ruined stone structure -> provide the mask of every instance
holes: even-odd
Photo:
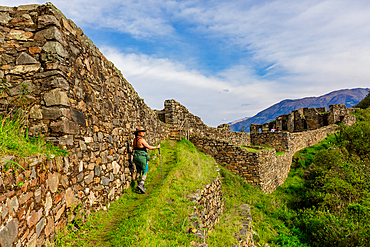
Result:
[[[329,111],[326,110],[326,107],[318,108],[302,108],[294,111],[288,114],[282,115],[276,118],[276,120],[263,124],[259,125],[255,124],[251,124],[250,127],[251,133],[264,132],[270,132],[270,130],[278,128],[282,131],[295,132],[318,129],[319,128],[338,123],[338,122],[342,122],[348,125],[352,125],[356,120],[354,115],[350,115],[350,113],[356,110],[353,108],[348,108],[344,105],[337,104],[329,106]]]
[[[148,107],[114,65],[105,58],[86,35],[70,20],[51,4],[13,7],[0,7],[0,85],[2,93],[0,97],[0,115],[8,115],[20,109],[24,112],[31,136],[44,135],[47,140],[69,151],[69,155],[52,167],[45,168],[45,162],[29,167],[31,174],[25,173],[21,181],[28,181],[21,189],[13,188],[21,177],[9,181],[8,176],[1,171],[1,183],[9,183],[10,187],[0,189],[0,207],[3,213],[0,217],[0,243],[1,247],[16,246],[34,246],[35,242],[46,241],[54,235],[54,230],[66,225],[68,217],[73,215],[68,203],[72,200],[75,205],[80,205],[80,213],[103,209],[105,205],[119,196],[135,177],[135,168],[131,163],[131,141],[133,137],[133,131],[139,124],[148,130],[146,139],[153,144],[167,138],[171,129],[158,119],[156,112]],[[53,181],[54,187],[47,184],[49,180]],[[4,213],[7,208],[8,214]]]
[[[217,140],[225,140],[235,145],[249,145],[250,141],[249,133],[235,132],[230,131],[230,126],[226,124],[221,125],[216,128],[210,127],[203,123],[200,117],[191,114],[187,108],[176,101],[172,99],[173,100],[166,100],[164,103],[164,109],[158,112],[158,116],[161,121],[172,126],[172,135],[175,137],[179,137],[181,127],[182,136],[185,136],[188,130],[192,136],[196,135],[197,136],[211,138]]]
[[[163,111],[154,111],[148,107],[114,65],[106,59],[85,34],[50,3],[42,5],[30,5],[15,7],[0,7],[0,115],[9,115],[19,110],[24,114],[31,136],[43,135],[46,139],[68,151],[69,156],[48,160],[43,157],[35,157],[30,160],[16,160],[27,170],[15,169],[16,176],[0,171],[0,205],[0,246],[34,246],[39,243],[51,241],[55,231],[66,225],[69,219],[74,218],[73,206],[79,206],[79,212],[88,212],[104,209],[106,204],[118,198],[136,176],[136,171],[131,161],[131,142],[134,130],[139,124],[148,130],[146,137],[149,143],[154,144],[171,136],[176,137],[188,135],[197,148],[215,157],[216,161],[260,187],[264,192],[270,192],[283,183],[289,170],[292,153],[303,147],[316,143],[335,130],[333,126],[298,133],[265,133],[259,137],[249,133],[231,132],[229,125],[222,125],[216,128],[206,126],[199,117],[193,115],[183,106],[173,100],[166,100]],[[302,130],[307,126],[325,125],[325,119],[330,123],[341,121],[351,123],[352,119],[345,114],[348,110],[339,107],[334,109],[326,118],[320,118],[322,111],[318,110],[311,113],[302,111],[288,116],[292,121],[279,120],[281,129]],[[287,153],[276,157],[276,149],[261,148],[254,152],[241,146],[265,144]],[[302,122],[300,116],[305,114],[316,116],[316,120]],[[21,182],[25,183],[20,187],[14,187]],[[14,156],[5,159],[16,159]]]

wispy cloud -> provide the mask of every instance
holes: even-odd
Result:
[[[218,77],[214,76],[210,77],[205,76],[196,70],[192,70],[177,61],[173,61],[146,55],[130,54],[124,54],[113,48],[109,47],[103,47],[102,50],[109,60],[113,61],[116,66],[122,70],[125,77],[134,87],[150,106],[158,109],[162,109],[164,100],[173,98],[188,107],[190,111],[202,117],[205,122],[213,126],[218,125],[224,118],[228,121],[233,120],[237,114],[240,118],[246,114],[250,115],[255,113],[253,107],[249,110],[234,107],[237,105],[241,105],[240,102],[250,102],[249,104],[254,106],[267,105],[264,99],[266,98],[278,100],[274,93],[274,88],[269,81],[263,82],[257,81],[243,71],[237,76],[234,72],[231,78],[226,77],[229,73],[225,73],[225,77]],[[235,81],[238,76],[242,80],[249,80],[251,84],[245,85]]]

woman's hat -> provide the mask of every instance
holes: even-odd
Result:
[[[135,133],[142,132],[146,132],[146,131],[143,127],[139,126],[135,128],[137,129],[133,132]]]

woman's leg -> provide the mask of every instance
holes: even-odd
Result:
[[[142,170],[143,173],[141,177],[141,180],[138,186],[139,187],[143,189],[145,191],[144,185],[147,175],[148,168],[148,164],[147,162],[145,169]]]

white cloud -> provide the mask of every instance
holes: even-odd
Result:
[[[164,100],[174,98],[189,109],[193,113],[201,117],[204,122],[212,126],[216,126],[225,119],[228,121],[247,115],[255,114],[255,110],[234,107],[246,102],[254,107],[262,105],[267,106],[265,99],[279,100],[275,95],[273,85],[268,81],[256,81],[252,75],[247,75],[240,66],[231,73],[226,72],[218,77],[208,77],[195,70],[191,70],[184,65],[178,62],[146,55],[130,54],[121,53],[115,49],[110,47],[103,47],[102,50],[106,57],[110,60],[121,70],[128,81],[132,84],[139,94],[149,106],[158,109],[162,109]],[[237,80],[248,80],[249,84],[243,85]],[[232,77],[228,78],[229,73]],[[227,93],[225,89],[229,90]]]

